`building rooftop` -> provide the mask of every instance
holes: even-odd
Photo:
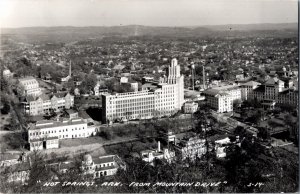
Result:
[[[73,114],[78,113],[78,112],[72,109],[68,109],[67,111],[66,109],[67,114],[70,114],[68,115]]]
[[[114,162],[114,159],[115,155],[110,155],[106,156],[102,156],[94,158],[93,159],[94,163],[96,164],[100,164]]]
[[[229,94],[223,91],[222,91],[215,89],[208,89],[206,90],[202,93],[209,95],[216,96],[217,95],[224,96],[229,95]]]
[[[239,88],[239,86],[235,85],[225,85],[223,86],[215,87],[212,89],[223,91],[227,91],[234,90]]]
[[[261,85],[261,83],[253,81],[251,81],[241,84],[241,86],[245,85],[246,86],[254,86]]]
[[[265,91],[265,86],[263,85],[259,85],[256,89],[252,90],[256,92],[260,92],[264,93]]]
[[[276,77],[274,77],[269,79],[264,83],[267,85],[273,85],[281,83],[285,83],[284,82]]]
[[[62,98],[66,96],[68,93],[69,92],[60,92],[62,93],[57,93],[51,94],[50,98],[54,97],[54,96],[58,98]]]
[[[34,125],[33,123],[30,127],[29,130],[33,130],[47,128],[52,128],[62,126],[66,126],[82,124],[87,124],[81,119],[83,118],[77,118],[75,119],[70,120],[63,122],[59,121],[43,120],[39,121]]]
[[[21,82],[30,81],[36,80],[33,76],[29,76],[24,78],[19,78],[20,83]]]

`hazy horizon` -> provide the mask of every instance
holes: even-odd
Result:
[[[298,23],[298,9],[297,0],[189,0],[187,1],[181,0],[88,0],[2,0],[0,3],[0,10],[1,28],[49,27],[107,27],[136,25],[158,27],[194,27],[224,25],[266,24],[281,24]]]
[[[0,29],[13,29],[30,28],[46,28],[65,27],[72,27],[76,28],[101,27],[116,27],[125,26],[123,27],[130,26],[134,26],[153,27],[159,27],[178,28],[191,28],[202,27],[219,26],[240,25],[269,25],[267,24],[274,25],[278,25],[282,24],[283,25],[294,24],[298,24],[298,22],[292,22],[290,23],[258,23],[240,24],[227,24],[209,25],[203,25],[185,26],[161,26],[145,25],[137,24],[119,25],[120,26],[114,25],[110,25],[112,26],[107,25],[103,26],[105,25],[83,26],[64,25],[62,26],[32,26],[14,27],[0,27]]]

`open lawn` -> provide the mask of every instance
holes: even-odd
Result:
[[[62,148],[67,147],[71,147],[84,145],[97,144],[102,144],[104,141],[102,137],[91,137],[87,138],[83,138],[69,139],[61,139],[60,141],[60,145]]]

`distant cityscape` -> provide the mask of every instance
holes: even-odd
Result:
[[[32,34],[24,34],[25,40],[16,33],[2,34],[1,81],[1,192],[105,192],[144,192],[149,193],[166,192],[295,192],[299,189],[298,180],[298,143],[299,139],[298,120],[298,51],[297,29],[286,29],[285,34],[276,29],[265,31],[256,30],[245,33],[237,30],[231,34],[225,31],[213,31],[213,35],[185,36],[177,36],[172,33],[173,28],[165,35],[139,35],[137,27],[131,26],[135,31],[134,35],[104,34],[90,36],[81,31],[82,36],[75,41],[60,36],[58,41],[48,40],[54,34],[63,34],[63,27],[49,32],[37,31]],[[179,183],[171,187],[148,187],[158,182]],[[51,182],[69,182],[74,183],[67,186],[58,185],[48,186]],[[216,185],[196,187],[196,182],[206,183],[221,182]],[[116,183],[117,187],[99,186],[109,182]],[[90,182],[98,186],[79,186],[83,182]],[[180,183],[191,183],[191,187],[180,187]],[[152,33],[157,29],[153,26]]]

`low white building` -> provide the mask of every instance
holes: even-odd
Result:
[[[59,139],[82,138],[88,137],[96,134],[97,130],[96,126],[87,126],[87,122],[84,122],[82,118],[78,118],[74,119],[62,119],[57,121],[45,120],[39,121],[35,124],[32,124],[28,130],[28,141],[30,145],[30,150],[37,150],[55,148],[59,148]]]

